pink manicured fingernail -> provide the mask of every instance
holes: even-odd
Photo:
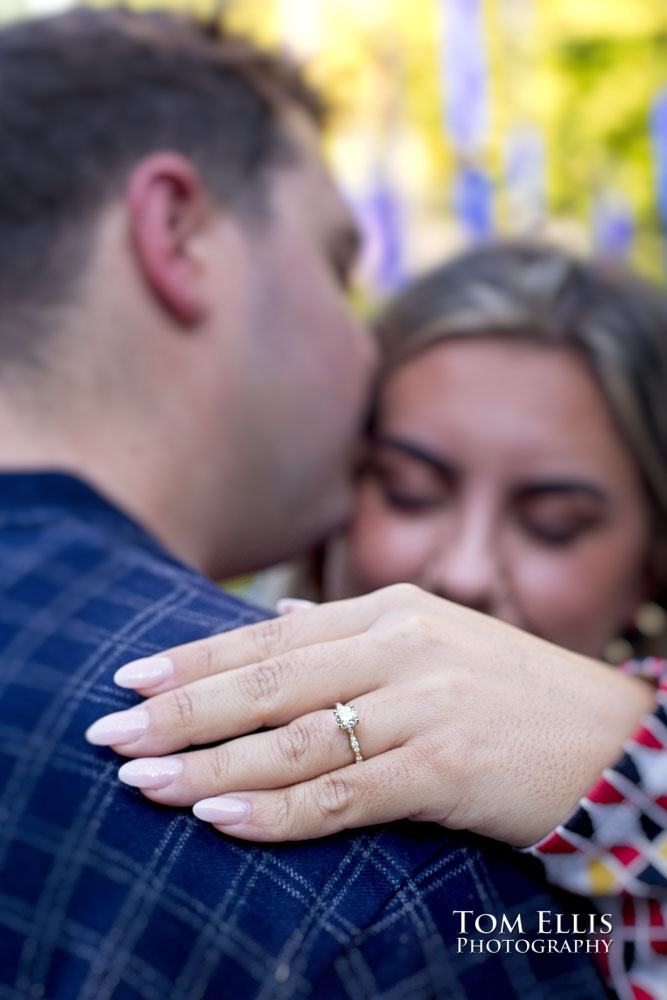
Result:
[[[145,732],[148,727],[150,719],[147,711],[142,709],[131,709],[125,711],[113,713],[98,720],[89,727],[85,734],[86,739],[93,745],[101,745],[128,744],[136,740]]]
[[[169,784],[183,772],[183,762],[178,758],[172,757],[164,758],[146,758],[133,760],[126,763],[119,769],[118,776],[120,780],[131,786],[150,789],[161,789]]]
[[[250,802],[229,796],[220,796],[202,800],[193,805],[193,812],[196,817],[202,820],[220,825],[230,826],[244,822],[249,818],[251,810]]]
[[[114,682],[119,686],[125,688],[135,688],[149,686],[165,679],[172,675],[174,671],[174,664],[170,657],[163,656],[151,656],[133,661],[119,668],[114,675]]]
[[[286,597],[278,600],[275,605],[277,613],[282,615],[309,608],[316,607],[316,602],[297,598]]]

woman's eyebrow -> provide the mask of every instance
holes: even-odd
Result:
[[[609,502],[610,496],[606,490],[586,480],[581,480],[573,478],[557,478],[522,484],[514,492],[517,497],[524,498],[552,494],[566,495],[571,494],[583,494],[604,503]]]
[[[394,437],[376,437],[373,442],[378,446],[398,451],[426,464],[433,468],[444,477],[453,478],[458,474],[454,465],[440,456],[436,455],[420,445],[406,439]]]

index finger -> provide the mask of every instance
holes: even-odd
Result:
[[[117,670],[114,678],[115,684],[152,696],[209,676],[276,657],[303,647],[349,637],[366,630],[377,616],[378,604],[377,593],[356,598],[314,606],[280,617],[272,618],[169,649],[160,654],[132,661]]]

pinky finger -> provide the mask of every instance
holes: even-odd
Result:
[[[425,790],[415,778],[417,768],[412,766],[414,759],[409,747],[399,747],[364,761],[335,770],[312,780],[281,789],[244,792],[204,799],[195,804],[192,811],[199,819],[209,822],[222,832],[241,839],[262,842],[278,842],[319,838],[347,829],[388,822],[417,815],[424,809]]]

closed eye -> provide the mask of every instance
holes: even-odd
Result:
[[[556,547],[560,546],[564,547],[577,541],[600,523],[597,518],[589,518],[569,524],[550,524],[525,518],[523,521],[524,529],[529,534],[543,544]]]
[[[407,494],[403,494],[397,491],[384,487],[383,492],[385,500],[393,507],[402,511],[416,513],[440,508],[443,503],[443,497],[423,497]]]
[[[521,522],[524,528],[530,535],[546,545],[561,546],[572,544],[604,522],[608,505],[608,498],[605,492],[596,485],[574,481],[563,480],[530,485],[521,489],[516,497]]]

